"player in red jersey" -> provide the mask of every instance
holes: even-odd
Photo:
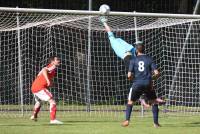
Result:
[[[56,104],[51,93],[48,90],[48,86],[49,88],[52,84],[52,80],[54,76],[55,78],[56,73],[56,69],[60,64],[60,60],[58,57],[54,56],[49,59],[49,64],[41,70],[33,82],[32,85],[31,90],[32,88],[32,94],[33,92],[34,96],[36,102],[34,108],[33,114],[31,117],[32,120],[37,121],[37,116],[39,112],[41,107],[41,102],[39,101],[48,101],[50,105],[50,123],[53,124],[64,124],[60,121],[56,120]]]

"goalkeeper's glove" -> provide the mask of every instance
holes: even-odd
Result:
[[[107,18],[104,16],[100,16],[102,17],[99,17],[100,22],[105,23],[107,22]]]

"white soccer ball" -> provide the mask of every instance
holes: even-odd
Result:
[[[110,7],[108,5],[104,4],[100,6],[99,11],[103,14],[108,14],[110,11]]]

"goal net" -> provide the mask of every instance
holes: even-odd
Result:
[[[54,80],[54,85],[49,89],[52,93],[58,105],[58,114],[71,116],[76,115],[83,116],[87,115],[102,116],[123,116],[123,112],[127,101],[127,97],[131,83],[127,79],[127,69],[121,59],[116,56],[109,43],[107,34],[99,21],[99,16],[75,15],[65,14],[29,13],[3,12],[0,12],[0,110],[1,116],[9,115],[14,116],[24,114],[30,115],[34,104],[34,99],[31,90],[31,84],[37,74],[47,63],[48,57],[55,55],[61,58],[61,65],[58,69],[56,78]],[[192,114],[200,112],[200,84],[200,52],[199,41],[200,21],[197,19],[180,19],[164,18],[142,17],[137,17],[137,27],[134,26],[134,17],[128,16],[108,16],[108,23],[116,36],[121,38],[134,45],[135,39],[135,30],[137,30],[139,40],[143,41],[145,45],[147,54],[152,56],[159,68],[161,75],[159,79],[154,82],[154,88],[158,96],[163,98],[167,101],[166,105],[160,107],[163,112],[177,114]],[[49,107],[45,104],[42,110],[47,112]],[[133,110],[140,110],[140,105]]]

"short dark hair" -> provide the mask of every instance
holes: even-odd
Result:
[[[137,44],[136,47],[138,52],[143,53],[144,53],[145,49],[145,46],[142,44]]]
[[[54,62],[55,57],[58,57],[56,56],[51,56],[52,57],[49,57],[48,61],[50,64],[53,60]]]

